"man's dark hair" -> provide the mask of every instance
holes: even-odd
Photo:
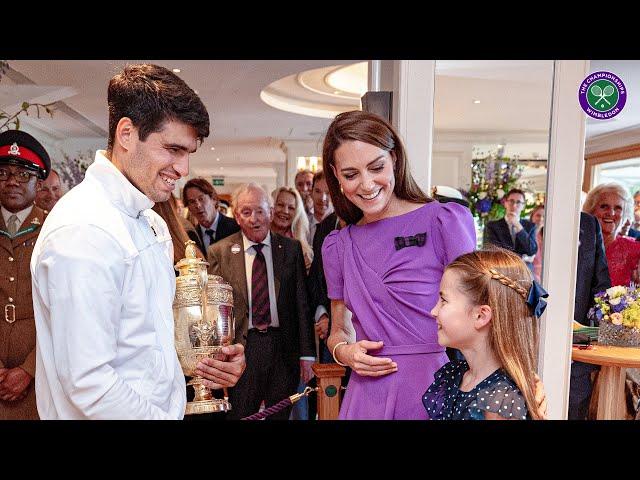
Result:
[[[314,174],[312,182],[312,188],[315,188],[316,182],[320,181],[326,178],[324,171],[325,170],[319,170]]]
[[[195,128],[200,143],[209,135],[209,116],[206,108],[198,96],[182,79],[166,68],[150,64],[126,65],[122,72],[116,75],[110,80],[108,88],[109,127],[108,152],[112,152],[117,124],[124,117],[128,117],[138,130],[139,139],[144,142],[150,133],[160,131],[166,120],[176,120]]]
[[[527,200],[526,199],[525,193],[521,189],[514,188],[510,189],[504,197],[505,200],[509,198],[509,196],[513,194],[517,194],[522,195],[523,199]]]
[[[214,187],[206,179],[202,178],[195,178],[188,181],[183,188],[182,193],[182,199],[185,206],[187,206],[187,201],[186,194],[188,189],[193,188],[199,189],[201,191],[205,194],[211,197],[214,201],[218,198],[217,193]]]

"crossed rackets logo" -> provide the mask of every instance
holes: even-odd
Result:
[[[602,112],[608,111],[616,105],[619,95],[617,87],[611,82],[603,79],[596,82],[589,87],[587,96],[587,100],[590,106],[596,110]]]

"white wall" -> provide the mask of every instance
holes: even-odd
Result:
[[[297,170],[297,156],[322,156],[322,140],[314,141],[285,140],[283,143],[283,147],[286,157],[286,174],[284,179],[286,187],[287,186],[295,187],[295,177]]]
[[[546,158],[548,151],[548,132],[541,132],[535,135],[530,132],[504,134],[476,132],[464,132],[458,133],[436,130],[434,136],[431,171],[432,185],[445,185],[468,190],[471,180],[472,147],[479,145],[496,145],[500,143],[506,144],[505,157],[518,152],[522,159],[532,152],[540,152],[540,158]],[[545,190],[546,174],[542,172],[532,180],[537,189]]]

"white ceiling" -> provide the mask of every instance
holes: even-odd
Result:
[[[305,71],[359,62],[338,60],[286,61],[259,60],[253,61],[161,61],[147,60],[169,68],[181,68],[180,75],[200,96],[207,107],[211,120],[211,135],[191,159],[194,174],[209,174],[211,170],[242,173],[247,167],[276,168],[285,161],[280,142],[291,140],[320,143],[330,119],[307,116],[278,110],[260,100],[260,91],[274,82]],[[553,69],[553,61],[466,61],[438,60],[436,64],[434,119],[436,134],[452,132],[479,138],[484,133],[503,135],[507,140],[511,134],[529,134],[543,138],[548,135]],[[105,139],[107,131],[106,93],[108,81],[126,63],[136,63],[138,60],[84,61],[43,61],[9,60],[10,70],[0,82],[0,107],[6,108],[23,101],[62,101],[67,105],[50,118],[28,118],[30,124],[45,131],[53,138],[61,141],[70,137]],[[622,113],[613,120],[587,123],[587,136],[591,137],[640,124],[640,95],[634,95],[633,87],[640,84],[640,61],[591,61],[591,71],[608,70],[620,75],[629,90],[627,105]]]
[[[316,61],[187,61],[147,60],[169,68],[181,68],[180,75],[199,95],[207,107],[211,122],[211,133],[201,148],[191,157],[193,170],[203,170],[210,166],[236,167],[261,162],[268,164],[281,162],[278,155],[273,156],[272,148],[283,140],[306,140],[319,141],[331,120],[290,113],[272,108],[260,100],[260,91],[274,81],[301,71],[333,65],[353,63],[338,60]],[[61,98],[71,110],[80,113],[83,118],[73,118],[63,111],[57,111],[53,118],[29,119],[35,125],[59,140],[68,137],[106,137],[108,126],[106,99],[108,80],[127,63],[137,63],[139,60],[85,61],[39,61],[9,60],[11,70],[2,84],[28,84],[32,82],[39,86],[48,86],[48,90],[57,91],[65,88],[66,98]],[[0,90],[0,105],[5,107],[9,104],[3,101]],[[16,93],[15,98],[25,99]],[[211,146],[215,146],[216,151],[211,151]]]

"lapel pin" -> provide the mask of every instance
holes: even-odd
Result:
[[[35,217],[31,222],[31,224],[36,225],[40,225],[41,222],[39,221],[38,217]]]
[[[233,254],[237,254],[240,253],[241,249],[240,245],[238,244],[233,244],[231,247],[231,251]]]

